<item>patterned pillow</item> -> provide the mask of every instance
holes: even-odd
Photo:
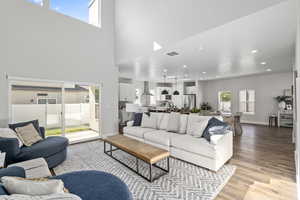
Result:
[[[30,146],[42,140],[42,138],[36,130],[32,124],[28,124],[28,125],[21,127],[19,127],[15,129],[18,137],[23,143],[26,146]]]
[[[214,117],[209,120],[208,124],[203,133],[203,137],[208,141],[210,142],[211,135],[216,134],[223,134],[223,135],[227,133],[227,131],[225,131],[230,129],[230,127],[227,123],[223,122],[218,119]],[[217,132],[211,131],[209,130],[214,130],[213,126],[214,127],[219,127],[216,129],[220,129],[220,127],[222,127],[222,131]]]

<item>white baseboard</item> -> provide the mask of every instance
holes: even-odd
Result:
[[[241,123],[251,124],[260,125],[268,126],[269,124],[265,122],[257,122],[253,121],[241,120]]]

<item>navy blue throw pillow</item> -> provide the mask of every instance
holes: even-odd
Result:
[[[143,113],[135,113],[134,116],[134,121],[133,126],[141,126]]]
[[[8,195],[8,193],[4,187],[4,186],[0,184],[0,195]]]
[[[217,126],[220,127],[222,126],[224,131],[223,133],[225,134],[225,131],[230,129],[230,126],[226,123],[221,121],[214,117],[209,120],[208,124],[203,133],[203,134],[202,138],[203,137],[208,141],[210,142],[211,133],[209,132],[209,128],[210,129]]]
[[[15,129],[19,127],[23,127],[29,124],[33,124],[34,127],[41,136],[39,124],[39,121],[38,120],[35,120],[31,121],[24,122],[13,124],[9,124],[9,128],[15,131]]]

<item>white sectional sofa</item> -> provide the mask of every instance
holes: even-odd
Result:
[[[211,141],[209,142],[204,138],[198,138],[191,135],[190,134],[191,125],[194,121],[212,118],[207,116],[199,116],[194,114],[186,115],[181,115],[180,128],[180,133],[168,132],[164,123],[167,123],[168,113],[151,113],[151,115],[156,115],[157,121],[157,128],[146,128],[135,126],[133,126],[133,121],[128,122],[126,127],[124,129],[124,135],[137,140],[162,148],[168,150],[171,154],[171,156],[208,169],[213,171],[217,171],[233,156],[233,134],[230,130],[224,135],[216,135],[211,137]],[[221,121],[220,117],[218,117]]]

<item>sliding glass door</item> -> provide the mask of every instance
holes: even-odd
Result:
[[[70,83],[65,85],[64,99],[65,111],[65,130],[64,130],[66,137],[68,137],[70,141],[78,141],[85,140],[91,138],[99,137],[99,93],[99,89],[95,86],[91,85],[77,84]]]
[[[10,81],[11,117],[11,123],[16,123],[34,120],[38,120],[40,125],[46,129],[46,136],[62,135],[62,84],[60,83],[41,82],[35,81]]]
[[[10,91],[10,122],[15,123],[34,120],[38,119],[41,126],[46,128],[46,136],[66,136],[72,143],[97,138],[100,136],[99,116],[100,108],[100,89],[99,85],[93,84],[86,84],[61,82],[39,81],[32,81],[13,80],[9,81]]]

